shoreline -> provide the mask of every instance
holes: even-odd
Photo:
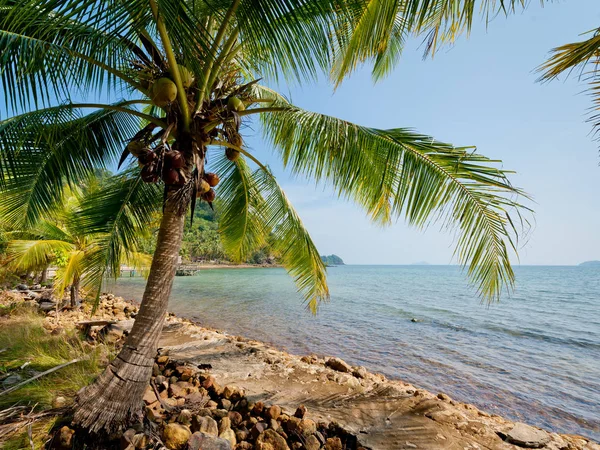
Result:
[[[161,344],[171,357],[196,364],[211,364],[213,374],[224,384],[232,383],[240,386],[264,402],[292,406],[298,403],[311,404],[313,420],[334,421],[359,436],[364,444],[374,449],[414,448],[437,449],[453,448],[457,444],[464,448],[518,449],[524,446],[507,443],[499,436],[507,436],[516,423],[532,434],[540,430],[539,437],[549,440],[540,448],[555,450],[564,449],[600,450],[600,446],[588,437],[552,432],[510,420],[496,414],[490,414],[468,403],[456,401],[441,392],[437,394],[397,379],[388,379],[383,375],[367,371],[364,367],[354,367],[334,356],[296,355],[280,349],[274,344],[234,335],[204,324],[199,321],[169,313]],[[418,439],[408,436],[411,427],[405,427],[407,421],[426,433]],[[401,430],[391,431],[395,417]],[[397,446],[399,436],[406,439],[402,445]],[[343,412],[345,406],[352,410],[351,415]],[[372,411],[379,408],[378,415]]]
[[[434,393],[399,380],[389,380],[385,376],[367,371],[364,367],[353,366],[333,356],[323,358],[313,355],[294,355],[263,342],[229,334],[195,321],[168,313],[160,343],[160,354],[193,366],[209,367],[208,373],[222,385],[233,385],[241,387],[253,402],[278,405],[291,414],[300,403],[308,408],[308,417],[316,422],[334,422],[355,435],[366,448],[377,449],[417,448],[422,449],[496,449],[543,448],[551,450],[600,450],[600,445],[585,437],[546,431],[540,428],[514,422],[498,415],[485,412],[470,404],[456,401],[443,393]],[[132,325],[138,303],[110,294],[102,294],[101,305],[93,318],[117,320],[116,330],[125,330]],[[60,313],[58,317],[49,313],[45,320],[50,330],[70,326],[77,322],[91,319],[90,314],[80,310]]]

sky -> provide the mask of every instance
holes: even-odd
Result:
[[[585,114],[591,104],[589,97],[582,92],[585,86],[574,77],[542,84],[536,82],[535,68],[546,59],[551,48],[582,39],[581,34],[600,25],[600,9],[597,0],[576,0],[549,4],[542,8],[535,2],[524,12],[508,17],[497,17],[486,29],[485,22],[478,23],[468,39],[464,38],[438,52],[433,59],[423,60],[419,40],[410,44],[395,71],[384,80],[374,85],[367,67],[357,72],[335,91],[326,78],[315,84],[279,87],[298,105],[306,109],[335,116],[363,125],[381,128],[409,127],[454,145],[476,145],[480,154],[503,161],[503,167],[518,172],[512,179],[513,184],[524,189],[535,201],[529,205],[535,210],[534,222],[513,262],[525,265],[569,265],[600,258],[600,168],[599,143],[592,140]],[[322,255],[335,253],[351,264],[408,264],[423,261],[433,264],[453,264],[453,235],[434,225],[423,231],[410,227],[400,218],[396,224],[382,228],[371,223],[364,212],[354,204],[338,199],[329,188],[317,187],[309,180],[291,177],[284,169],[277,154],[260,138],[260,128],[256,129],[246,141],[261,161],[268,163],[299,213]]]
[[[557,0],[542,7],[534,0],[526,11],[507,17],[496,17],[487,28],[482,20],[476,23],[469,38],[463,37],[454,45],[443,48],[431,59],[423,60],[419,39],[410,42],[394,72],[376,85],[372,82],[369,66],[357,71],[336,90],[325,76],[319,82],[301,86],[277,86],[296,104],[306,109],[335,116],[362,125],[380,128],[410,128],[458,146],[476,145],[480,154],[503,161],[503,168],[517,171],[510,181],[531,195],[535,212],[533,227],[521,242],[518,257],[513,257],[514,264],[533,265],[569,265],[600,258],[600,166],[599,143],[590,136],[591,126],[584,122],[592,101],[583,91],[586,86],[574,77],[543,84],[538,83],[535,68],[545,60],[553,47],[583,39],[581,34],[600,25],[600,7],[597,0]],[[279,155],[260,137],[260,127],[246,130],[245,142],[253,153],[270,167],[302,218],[321,254],[337,254],[350,264],[410,264],[423,261],[433,264],[453,264],[454,236],[434,224],[426,230],[411,228],[401,219],[385,229],[371,223],[363,210],[351,203],[337,198],[329,187],[317,187],[309,180],[293,177],[283,168]],[[118,99],[101,92],[99,100],[114,101]]]

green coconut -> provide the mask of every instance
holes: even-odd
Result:
[[[234,96],[229,98],[228,103],[228,108],[233,111],[240,112],[245,110],[245,106],[243,102],[239,97]]]
[[[186,90],[187,89],[192,86],[195,80],[194,74],[187,68],[185,66],[181,65],[178,64],[178,67],[183,86]]]
[[[127,151],[128,149],[129,153],[136,157],[138,157],[144,153],[148,150],[146,147],[145,143],[135,140],[130,142],[127,146]]]
[[[198,184],[197,191],[197,197],[200,197],[211,189],[210,185],[206,180],[202,179]]]
[[[155,81],[152,86],[151,90],[152,100],[155,105],[159,107],[163,107],[167,106],[175,100],[177,96],[177,88],[174,82],[168,78],[164,77]]]

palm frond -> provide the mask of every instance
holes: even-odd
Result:
[[[259,185],[260,190],[265,199],[263,213],[267,228],[273,231],[268,239],[275,251],[280,254],[282,264],[294,280],[299,290],[303,295],[308,307],[312,312],[316,314],[319,303],[330,299],[325,266],[315,245],[298,215],[285,194],[271,174],[260,169],[255,172],[255,178]]]
[[[58,253],[70,253],[75,249],[72,243],[59,240],[10,240],[6,251],[10,262],[10,266],[16,270],[29,270],[46,266],[49,262],[53,260]]]
[[[263,216],[264,202],[259,187],[253,177],[252,172],[241,155],[234,163],[221,156],[215,166],[217,171],[221,176],[221,181],[219,185],[218,205],[219,215],[219,232],[224,249],[228,256],[235,262],[242,262],[248,259],[252,253],[265,244],[268,233]]]
[[[403,214],[411,225],[423,227],[436,220],[458,232],[455,253],[460,263],[469,266],[468,272],[483,297],[489,300],[497,299],[503,288],[512,286],[514,276],[510,263],[508,247],[515,247],[516,236],[509,214],[517,213],[521,205],[513,199],[523,193],[509,184],[506,171],[495,166],[496,162],[476,153],[473,148],[457,148],[406,129],[383,130],[363,127],[331,117],[290,107],[261,115],[265,136],[280,150],[285,165],[294,172],[330,184],[340,196],[351,199],[367,210],[372,219],[384,225]]]
[[[590,109],[590,114],[588,120],[593,126],[593,135],[597,138],[600,131],[600,72],[599,68],[600,60],[600,28],[587,33],[592,35],[587,39],[583,41],[568,44],[552,49],[550,58],[544,63],[538,67],[538,71],[542,73],[539,81],[545,82],[550,81],[565,73],[567,77],[574,71],[577,70],[579,79],[589,84],[587,91],[592,98],[593,105]]]
[[[0,0],[0,6],[3,10],[0,16],[0,62],[3,91],[7,106],[16,111],[47,104],[53,96],[67,100],[73,91],[100,90],[104,88],[114,89],[120,83],[136,88],[136,82],[127,76],[123,70],[137,57],[131,42],[121,32],[130,28],[130,15],[121,2],[115,2],[111,5],[102,5],[92,0],[57,2],[44,2],[37,0],[26,0],[16,3],[5,0]]]
[[[65,290],[74,283],[75,280],[80,278],[84,271],[84,266],[83,262],[86,256],[86,251],[82,249],[75,249],[68,253],[68,259],[66,265],[57,269],[53,284],[53,287],[56,294],[61,298]]]
[[[99,110],[84,116],[67,105],[45,109],[20,115],[0,122],[0,188],[3,194],[3,207],[6,221],[32,225],[54,204],[60,200],[66,185],[74,186],[80,183],[98,168],[115,161],[129,138],[139,130],[140,124],[134,116],[125,112],[110,110]]]

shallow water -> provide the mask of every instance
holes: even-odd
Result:
[[[435,392],[442,391],[459,400],[474,404],[487,411],[561,432],[580,434],[600,441],[600,267],[516,267],[517,286],[513,295],[489,307],[482,305],[458,268],[450,266],[342,266],[328,269],[332,302],[322,306],[316,318],[307,312],[291,280],[283,269],[235,269],[207,270],[194,277],[176,277],[169,310],[231,333],[269,342],[293,353],[334,355],[392,378],[398,378]],[[117,295],[140,300],[145,280],[123,277],[112,289]]]

